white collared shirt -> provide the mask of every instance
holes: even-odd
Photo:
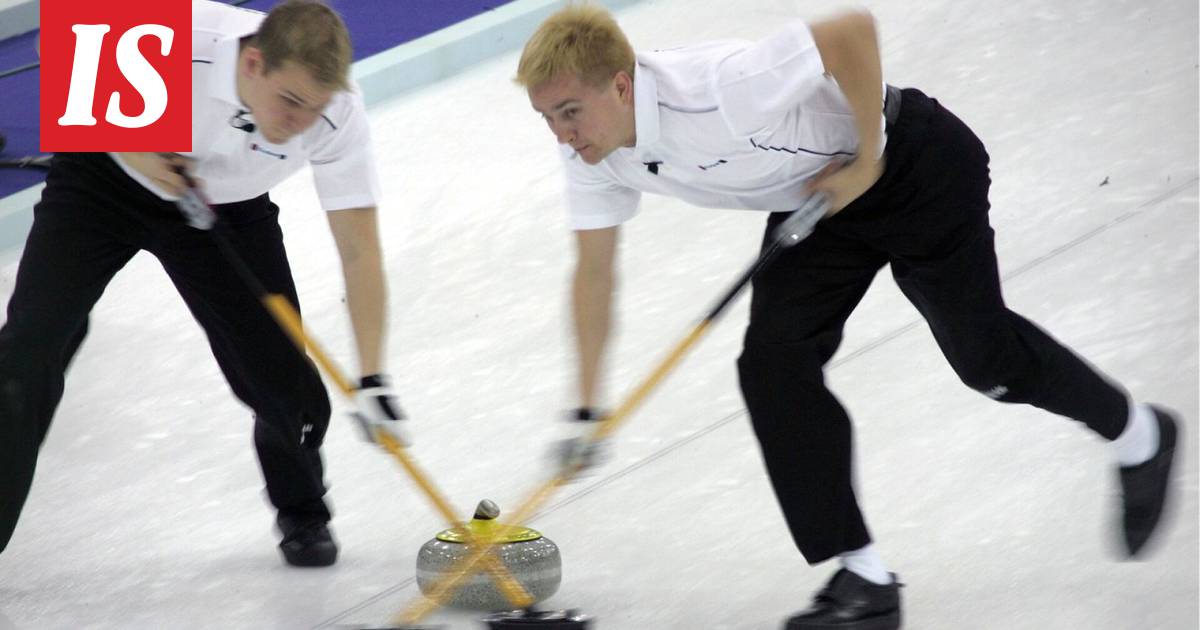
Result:
[[[825,71],[808,26],[799,21],[761,42],[723,41],[638,54],[634,80],[635,147],[618,148],[597,165],[587,165],[569,146],[563,144],[570,227],[578,231],[616,226],[636,214],[642,191],[672,196],[703,207],[776,211],[787,211],[799,206],[805,182],[833,159],[855,157],[859,141],[853,113],[836,83]],[[885,128],[881,103],[880,128]]]
[[[355,84],[350,91],[336,93],[314,125],[280,146],[267,141],[258,130],[246,131],[255,121],[236,93],[236,74],[240,39],[257,31],[266,14],[206,0],[194,0],[192,7],[193,24],[192,39],[192,151],[183,154],[196,160],[192,172],[203,181],[208,199],[217,204],[247,200],[261,195],[310,162],[322,208],[327,211],[376,205],[379,187],[370,145],[369,123],[362,97]],[[113,158],[130,176],[163,199],[175,199],[126,165],[113,153]]]

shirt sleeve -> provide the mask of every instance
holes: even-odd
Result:
[[[602,164],[592,166],[585,163],[568,147],[562,147],[568,206],[568,224],[571,230],[592,230],[616,226],[632,218],[638,211],[641,195],[640,191],[620,184],[608,176],[605,171],[608,167]]]
[[[322,208],[327,211],[353,208],[377,206],[379,196],[379,184],[371,147],[369,122],[361,94],[356,89],[346,93],[348,97],[345,109],[346,115],[330,118],[342,122],[309,154],[316,188]]]
[[[803,22],[795,22],[769,37],[732,53],[716,62],[712,75],[713,87],[722,115],[732,131],[743,137],[752,135],[777,120],[780,113],[793,109],[826,81],[824,77],[825,69],[808,25]]]

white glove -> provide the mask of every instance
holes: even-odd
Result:
[[[580,408],[570,412],[561,424],[563,437],[554,443],[551,456],[563,476],[570,477],[589,472],[606,462],[611,456],[610,438],[602,438],[594,441],[591,436],[605,416],[592,408]]]
[[[216,222],[217,218],[215,213],[210,206],[201,199],[195,189],[189,187],[183,191],[180,197],[175,203],[188,224],[192,227],[203,230],[210,230]]]
[[[351,414],[360,424],[368,441],[380,443],[376,436],[380,432],[389,436],[403,446],[412,445],[406,426],[406,418],[397,401],[388,376],[381,373],[362,377],[360,387],[355,391],[354,398],[357,409]]]

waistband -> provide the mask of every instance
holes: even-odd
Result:
[[[889,84],[886,88],[883,112],[884,118],[888,126],[894,125],[899,116],[901,104],[901,90],[898,88]]]

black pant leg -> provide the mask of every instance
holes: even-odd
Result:
[[[992,230],[988,223],[988,157],[981,143],[963,123],[930,98],[910,94],[904,105],[927,111],[929,118],[920,153],[914,153],[910,175],[890,188],[893,197],[909,201],[894,210],[898,219],[881,246],[888,250],[894,276],[901,290],[923,315],[947,359],[965,384],[998,401],[1028,404],[1078,420],[1109,440],[1122,432],[1128,413],[1127,394],[1057,341],[1006,306],[1002,296]]]
[[[210,234],[182,226],[151,248],[176,286],[194,317],[204,329],[215,357],[235,394],[255,412],[254,438],[269,497],[274,506],[284,512],[317,513],[328,518],[329,512],[324,500],[323,466],[319,450],[329,423],[330,402],[315,366],[297,349],[220,252]],[[266,196],[217,208],[228,223],[230,242],[269,293],[284,295],[298,310],[298,299],[278,223],[278,209]]]
[[[0,331],[0,552],[8,545],[31,486],[38,453],[64,390],[65,371],[86,334],[88,314],[113,276],[135,253],[146,232],[123,207],[127,202],[91,165],[101,156],[67,155],[56,157],[41,198],[34,210],[34,220],[22,254],[14,288],[8,305],[7,319]]]
[[[852,463],[852,427],[846,411],[825,384],[823,369],[840,343],[845,322],[886,259],[837,229],[852,222],[848,215],[821,223],[809,238],[786,251],[754,280],[749,326],[738,365],[741,388],[770,478],[795,543],[808,562],[815,564],[842,552],[859,549],[871,540],[853,488]],[[768,222],[766,239],[785,214],[776,214]]]

